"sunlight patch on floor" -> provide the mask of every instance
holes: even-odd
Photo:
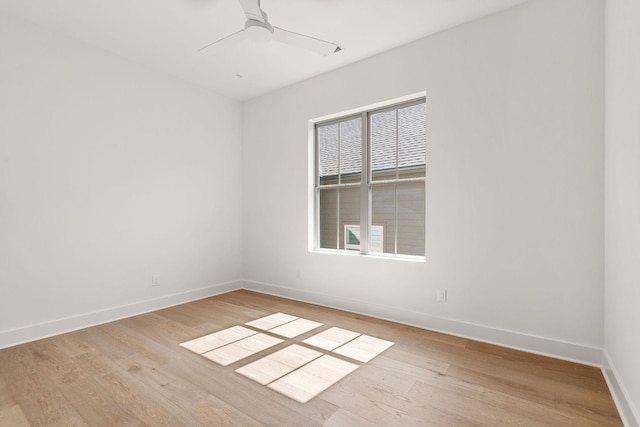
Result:
[[[325,353],[330,352],[363,364],[368,362],[393,345],[393,342],[337,327],[332,327],[296,343],[293,338],[323,326],[322,323],[282,313],[275,313],[255,320],[201,337],[179,344],[183,347],[223,366],[227,366],[286,342],[291,344],[259,359],[238,368],[234,371],[244,376],[301,403],[307,402],[360,367],[360,365]],[[264,332],[260,332],[249,328],[254,328]]]

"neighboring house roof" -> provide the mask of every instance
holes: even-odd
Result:
[[[398,168],[405,168],[425,165],[426,115],[426,105],[423,103],[394,110],[371,114],[371,163],[373,171],[392,170],[396,168],[396,129],[398,129]],[[342,175],[361,173],[361,117],[346,121],[320,126],[318,130],[319,168],[321,177],[329,177],[338,175],[338,164]],[[340,153],[340,162],[338,162],[338,153]],[[396,127],[396,110],[398,123]]]

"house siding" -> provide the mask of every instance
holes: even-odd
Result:
[[[320,248],[344,249],[344,225],[360,225],[360,188],[339,189],[340,210],[338,223],[338,189],[320,190],[319,243]],[[424,182],[398,184],[398,253],[408,255],[425,255],[425,211]],[[375,186],[373,190],[372,203],[372,225],[383,225],[384,235],[383,240],[385,253],[395,253],[395,236],[396,230],[395,207],[395,185],[385,185]],[[339,241],[335,242],[337,233],[339,233]],[[339,230],[336,229],[339,222]]]

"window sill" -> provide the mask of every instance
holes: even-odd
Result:
[[[358,257],[374,259],[392,260],[414,262],[426,262],[426,256],[403,255],[374,253],[362,253],[358,251],[339,250],[329,249],[314,249],[308,251],[312,253],[343,256],[354,257]]]

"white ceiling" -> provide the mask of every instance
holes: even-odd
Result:
[[[245,17],[238,0],[0,0],[0,9],[45,27],[74,37],[129,59],[166,72],[238,100],[245,100],[443,30],[511,7],[528,0],[262,0],[262,8],[268,15],[271,24],[288,30],[339,43],[344,50],[327,58],[298,48],[273,42],[261,44],[245,40],[241,33],[199,53],[199,48],[243,28]]]

